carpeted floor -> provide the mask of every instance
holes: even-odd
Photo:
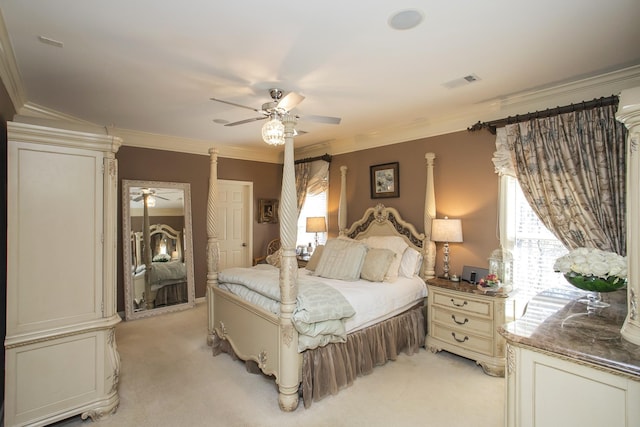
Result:
[[[94,425],[98,427],[229,426],[279,426],[372,426],[495,427],[504,425],[504,379],[488,376],[472,361],[444,352],[434,354],[424,349],[412,356],[401,355],[398,360],[377,368],[371,375],[358,378],[354,385],[305,409],[301,403],[294,413],[281,413],[277,401],[277,387],[272,379],[246,372],[243,363],[233,360],[225,353],[214,358],[206,342],[207,316],[205,302],[199,302],[195,309],[139,320],[119,323],[116,338],[121,359],[120,406],[117,413]],[[56,423],[56,427],[91,426],[92,422],[75,417]]]

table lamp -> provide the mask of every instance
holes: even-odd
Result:
[[[454,243],[463,242],[461,223],[461,219],[450,219],[445,216],[444,219],[436,219],[432,220],[432,227],[431,240],[435,242],[444,242],[444,266],[443,268],[444,272],[443,276],[445,279],[449,279],[449,244],[450,242]]]
[[[315,233],[315,247],[319,246],[318,245],[318,233],[327,231],[326,221],[325,217],[307,217],[306,222],[306,233]]]

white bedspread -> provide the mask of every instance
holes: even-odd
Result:
[[[298,346],[299,351],[324,345],[331,342],[345,342],[347,334],[344,321],[355,314],[354,309],[339,291],[330,286],[323,284],[314,277],[300,277],[298,281],[298,292],[295,309],[292,315],[292,322],[299,334]],[[231,268],[221,271],[219,275],[220,288],[225,289],[248,301],[261,307],[275,314],[279,314],[280,291],[279,286],[279,272],[277,268],[260,265],[252,268]]]
[[[311,276],[338,290],[355,309],[356,314],[347,320],[345,326],[348,333],[359,330],[394,316],[405,311],[423,300],[427,295],[427,287],[425,282],[417,276],[410,278],[401,276],[393,282],[373,282],[361,279],[357,281],[344,281]],[[310,271],[303,268],[298,270],[299,276],[312,275]]]
[[[345,319],[343,325],[346,333],[350,333],[392,317],[423,301],[427,294],[427,287],[424,281],[416,276],[412,278],[400,277],[395,282],[371,282],[366,280],[352,281],[344,281],[313,276],[309,270],[303,268],[298,270],[299,274],[299,287],[320,282],[338,291],[355,311],[354,315]],[[220,287],[229,291],[248,301],[265,309],[275,314],[279,314],[279,289],[268,291],[252,291],[241,284],[225,283],[240,281],[235,275],[241,272],[232,269],[223,271],[219,277]],[[249,269],[240,270],[250,270],[249,276],[241,280],[246,280],[251,276],[253,280],[259,282],[258,287],[274,280],[278,275],[278,269],[267,264],[260,264]],[[301,335],[300,351],[330,342],[326,339],[319,343],[307,343],[305,337]],[[313,336],[326,332],[325,330],[310,330],[308,335]],[[309,328],[327,328],[326,323],[320,326],[314,325]],[[297,326],[302,335],[306,333]]]

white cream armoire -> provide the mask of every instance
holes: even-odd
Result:
[[[112,414],[119,405],[118,380],[120,363],[115,340],[115,326],[121,320],[116,311],[117,167],[115,155],[121,143],[120,138],[10,122],[8,127],[7,228],[7,294],[5,356],[5,426],[45,425],[76,415],[96,420]]]

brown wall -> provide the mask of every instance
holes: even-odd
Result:
[[[461,274],[463,265],[487,267],[489,254],[500,244],[496,234],[497,218],[498,177],[495,173],[491,159],[495,148],[495,137],[486,131],[474,132],[461,131],[454,133],[334,156],[332,160],[330,173],[329,216],[329,235],[337,235],[338,207],[340,191],[340,166],[347,166],[347,225],[360,218],[364,210],[379,203],[398,209],[405,220],[414,224],[420,232],[424,232],[423,216],[425,199],[426,166],[425,153],[435,152],[434,180],[436,204],[436,217],[461,218],[464,243],[450,243],[450,274]],[[370,199],[370,165],[399,162],[400,186],[400,198]],[[437,243],[436,274],[442,274],[442,244]]]
[[[191,189],[195,287],[196,297],[205,297],[207,268],[206,261],[206,212],[210,164],[209,156],[122,146],[116,155],[119,169],[119,206],[122,206],[121,192],[123,179],[132,180],[151,180],[155,181],[189,183]],[[280,185],[282,173],[282,166],[268,163],[219,158],[218,167],[218,179],[252,181],[254,186],[254,204],[257,208],[257,198],[279,198]],[[254,257],[262,253],[268,241],[278,235],[278,226],[273,224],[257,224],[254,218]],[[124,311],[124,276],[119,272],[117,287],[118,311]],[[122,245],[118,246],[118,271],[123,272],[123,252]],[[122,214],[120,209],[118,216],[118,236],[121,242],[122,230]]]
[[[333,156],[330,172],[329,207],[329,235],[337,235],[337,216],[340,188],[340,166],[347,166],[348,225],[360,218],[364,210],[379,203],[398,209],[405,220],[414,224],[420,232],[424,232],[423,215],[425,199],[426,162],[424,155],[428,152],[435,153],[434,179],[437,217],[461,218],[462,222],[464,243],[450,243],[451,273],[461,274],[463,265],[487,267],[489,254],[499,245],[496,235],[498,178],[494,171],[492,161],[495,137],[486,131],[471,133],[463,131],[450,134]],[[204,297],[206,288],[206,209],[209,173],[209,156],[123,146],[117,154],[119,165],[119,179],[149,180],[175,182],[187,182],[191,184],[195,282],[196,286],[196,297]],[[283,167],[278,164],[219,158],[218,177],[222,179],[253,182],[255,209],[260,198],[279,199]],[[370,199],[369,167],[373,165],[399,161],[400,185],[400,198]],[[278,236],[279,224],[260,224],[254,214],[253,257],[262,255],[268,241]],[[123,276],[118,274],[118,310],[124,310]],[[442,244],[437,244],[436,274],[442,273]],[[119,246],[118,271],[122,271],[122,248]],[[119,213],[119,230],[122,230],[122,217]]]

